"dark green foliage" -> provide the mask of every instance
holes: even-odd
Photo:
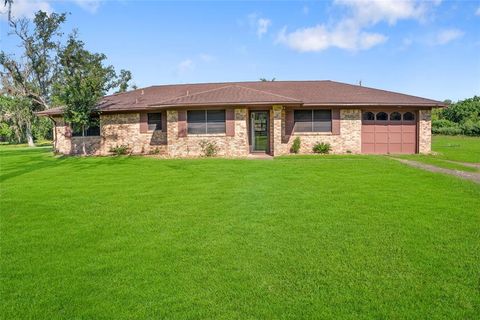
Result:
[[[315,153],[322,154],[328,154],[331,150],[331,146],[329,143],[325,143],[321,142],[323,143],[316,143],[313,148],[313,152]]]
[[[293,153],[297,154],[299,152],[301,145],[301,141],[300,137],[296,137],[293,142],[291,148],[291,153]]]
[[[132,75],[130,71],[121,69],[120,74],[118,77],[117,84],[118,88],[117,93],[126,92],[129,86],[129,82],[131,81],[132,77]]]
[[[118,156],[121,155],[125,155],[129,154],[130,150],[129,146],[127,145],[117,145],[119,146],[111,147],[109,151],[114,154]]]
[[[462,134],[472,136],[480,136],[480,96],[475,96],[475,97],[454,103],[443,109],[437,109],[432,112],[432,132],[436,134],[455,135]]]
[[[219,148],[216,143],[215,141],[214,141],[203,140],[199,142],[202,152],[202,155],[205,157],[213,157],[217,155],[219,150]]]
[[[48,13],[38,10],[33,20],[33,28],[29,19],[9,20],[10,34],[15,35],[19,43],[20,51],[19,55],[0,51],[0,73],[2,86],[1,91],[2,95],[9,98],[28,101],[18,105],[26,110],[20,110],[22,119],[21,127],[14,128],[14,134],[17,140],[22,141],[27,140],[30,145],[34,145],[33,138],[47,138],[44,121],[36,119],[35,112],[57,106],[67,106],[66,121],[82,126],[88,126],[90,122],[90,115],[101,97],[108,92],[118,87],[120,92],[127,91],[132,76],[129,70],[121,70],[118,76],[112,66],[104,66],[106,55],[90,53],[86,50],[82,41],[78,40],[75,31],[68,37],[66,42],[61,28],[66,20],[66,13]]]

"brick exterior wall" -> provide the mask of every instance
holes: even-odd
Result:
[[[233,137],[225,134],[205,135],[188,135],[179,138],[178,117],[178,110],[167,110],[161,114],[166,117],[167,127],[159,131],[140,132],[140,113],[100,114],[101,135],[97,137],[70,137],[69,128],[61,117],[54,117],[56,141],[55,148],[59,153],[68,154],[81,154],[84,142],[88,154],[99,155],[108,155],[110,148],[121,145],[128,145],[132,153],[137,154],[157,153],[170,157],[197,157],[202,155],[200,144],[202,140],[214,141],[219,149],[218,155],[226,157],[246,157],[249,153],[249,113],[247,108],[240,107],[234,109],[234,119],[235,133]],[[285,125],[286,115],[285,108],[279,105],[274,105],[270,110],[270,153],[275,156],[289,154],[294,139],[299,136],[301,140],[300,153],[312,153],[313,146],[319,142],[325,142],[330,144],[332,148],[332,153],[361,153],[361,109],[340,109],[340,134],[322,133],[294,133],[289,137],[285,135]],[[431,149],[431,110],[419,110],[419,153],[429,153]]]
[[[152,131],[145,133],[140,133],[140,113],[120,113],[116,114],[101,114],[100,118],[101,136],[77,137],[71,137],[68,135],[69,127],[65,125],[63,118],[59,117],[54,118],[56,124],[55,128],[56,142],[55,148],[59,153],[68,154],[83,154],[83,144],[85,141],[85,148],[88,155],[109,155],[112,147],[123,145],[127,145],[132,153],[137,154],[147,154],[151,152],[166,154],[167,146],[166,132],[162,131]]]
[[[419,134],[418,141],[419,145],[418,147],[419,153],[423,153],[423,154],[431,152],[431,110],[419,110],[419,119],[418,128]]]
[[[292,145],[295,138],[299,137],[301,141],[300,153],[304,154],[313,153],[312,149],[315,144],[320,142],[329,143],[332,148],[332,153],[347,153],[345,152],[357,153],[361,152],[361,109],[344,109],[340,110],[340,134],[322,133],[294,133],[288,138],[285,134],[285,117],[286,119],[285,109],[282,109],[281,114],[282,120],[280,124],[281,136],[283,140],[278,138],[279,144],[277,147],[278,152],[274,155],[283,154],[289,154]]]
[[[217,155],[227,157],[244,157],[248,155],[249,151],[247,126],[248,112],[246,108],[236,108],[234,113],[235,131],[235,135],[232,137],[225,134],[193,135],[188,135],[185,137],[178,137],[178,112],[175,110],[167,110],[167,124],[168,130],[167,134],[168,146],[168,155],[171,157],[197,157],[202,155],[200,142],[206,140],[215,143],[219,149]]]

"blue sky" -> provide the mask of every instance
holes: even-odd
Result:
[[[70,12],[65,32],[77,27],[89,50],[106,53],[109,64],[132,71],[135,83],[140,87],[158,84],[202,82],[247,81],[263,77],[281,80],[316,80],[327,79],[349,83],[357,83],[361,80],[364,85],[442,100],[447,99],[457,100],[480,95],[480,1],[413,1],[360,0],[308,1],[213,1],[177,2],[155,1],[129,1],[61,0],[53,1],[14,0],[14,15],[31,17],[36,9],[60,12]],[[17,49],[12,37],[7,36],[6,16],[2,14],[0,24],[1,48],[13,52]]]

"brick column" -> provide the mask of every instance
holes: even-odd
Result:
[[[419,131],[419,153],[431,153],[431,110],[419,110],[419,123],[418,127]]]
[[[271,116],[272,121],[273,133],[271,137],[272,141],[273,141],[272,146],[271,154],[274,156],[278,156],[282,154],[282,116],[283,106],[279,105],[273,105],[272,108],[272,118]]]
[[[166,111],[167,117],[167,154],[172,157],[176,156],[177,152],[176,141],[177,143],[178,137],[178,112],[175,110],[168,110]]]

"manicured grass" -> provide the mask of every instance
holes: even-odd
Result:
[[[480,186],[457,178],[411,168],[386,157],[364,156],[284,158],[271,161],[210,159],[192,160],[162,160],[138,157],[54,158],[46,147],[37,149],[0,147],[1,166],[0,315],[6,319],[146,319],[296,319],[301,318],[396,319],[411,318],[475,319],[480,313],[479,277],[480,271]]]
[[[412,160],[432,165],[443,168],[451,169],[470,172],[479,172],[478,168],[464,165],[461,162],[480,163],[480,137],[450,136],[432,136],[432,150],[435,154],[427,155],[420,154],[408,155],[393,155],[394,157]],[[455,161],[459,163],[453,163],[449,161]]]
[[[450,162],[433,155],[412,154],[414,155],[393,155],[393,157],[412,160],[432,165],[443,168],[463,171],[472,172],[476,172],[480,171],[477,168],[463,165],[459,163],[454,162]]]
[[[462,162],[467,162],[480,163],[480,137],[452,136],[432,136],[432,150],[438,153],[436,156],[438,158]]]

